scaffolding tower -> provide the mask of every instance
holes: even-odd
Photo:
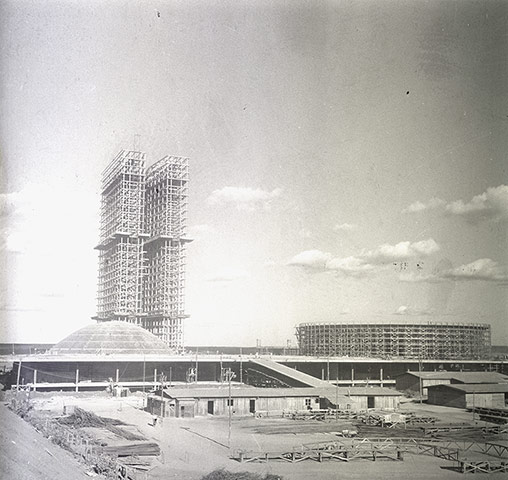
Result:
[[[137,324],[153,333],[175,350],[183,349],[183,319],[187,317],[184,310],[185,266],[185,244],[191,240],[186,238],[186,226],[188,183],[188,158],[167,156],[147,169],[145,163],[146,153],[122,150],[105,170],[102,177],[100,242],[96,247],[99,251],[98,302],[97,321],[119,320]]]

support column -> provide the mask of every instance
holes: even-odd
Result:
[[[34,392],[36,391],[37,381],[37,370],[34,370],[33,386]]]
[[[75,386],[75,392],[78,392],[79,374],[79,369],[76,369]]]
[[[18,364],[17,379],[16,385],[17,385],[16,389],[19,390],[19,386],[21,370],[22,366],[22,360],[20,360]]]
[[[384,386],[383,381],[383,368],[380,368],[380,386],[382,387]]]
[[[354,369],[352,366],[351,371],[351,385],[354,386]]]
[[[117,383],[118,385],[119,379],[119,370],[117,367],[116,372],[116,378],[115,383]]]

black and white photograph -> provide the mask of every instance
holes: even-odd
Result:
[[[0,480],[306,480],[371,479],[460,480],[466,473],[497,480],[508,474],[508,0],[0,0]]]

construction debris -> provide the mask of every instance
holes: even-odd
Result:
[[[89,427],[102,428],[106,429],[118,436],[127,440],[143,440],[146,438],[141,435],[137,435],[118,426],[119,425],[126,425],[119,420],[101,417],[91,412],[86,411],[78,407],[74,407],[74,411],[71,415],[59,419],[59,423],[77,428]]]
[[[120,457],[143,456],[156,456],[160,455],[160,448],[158,444],[153,442],[144,442],[142,443],[135,443],[120,445],[109,446],[103,447],[103,452],[109,455],[114,456]]]

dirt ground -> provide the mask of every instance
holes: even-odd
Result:
[[[53,444],[39,433],[29,424],[12,412],[4,405],[0,403],[0,478],[7,480],[53,480],[86,479],[90,478],[85,473],[85,466],[81,464],[68,452]]]
[[[134,426],[150,440],[156,441],[160,445],[162,453],[159,459],[155,460],[148,475],[149,480],[175,478],[186,480],[198,480],[205,474],[217,468],[225,468],[231,471],[247,471],[279,475],[286,480],[302,480],[311,478],[333,480],[341,478],[362,479],[437,479],[444,480],[461,478],[461,474],[451,470],[452,462],[429,456],[405,454],[403,462],[386,459],[370,460],[357,460],[347,463],[332,461],[320,463],[309,461],[294,464],[282,462],[256,463],[240,463],[228,457],[237,449],[253,451],[280,451],[310,443],[337,440],[335,432],[351,428],[351,424],[345,421],[327,422],[297,421],[286,419],[233,418],[231,428],[231,448],[228,448],[229,427],[227,418],[207,417],[188,419],[166,418],[152,427],[152,416],[142,410],[143,400],[139,395],[125,398],[111,398],[103,396],[88,397],[64,395],[49,397],[42,397],[36,400],[37,408],[49,410],[58,415],[62,415],[64,405],[75,405],[105,417],[116,418]],[[423,404],[407,403],[401,409],[425,416],[433,416],[446,423],[472,422],[472,414],[462,410]],[[505,474],[489,474],[491,480],[505,478]]]

